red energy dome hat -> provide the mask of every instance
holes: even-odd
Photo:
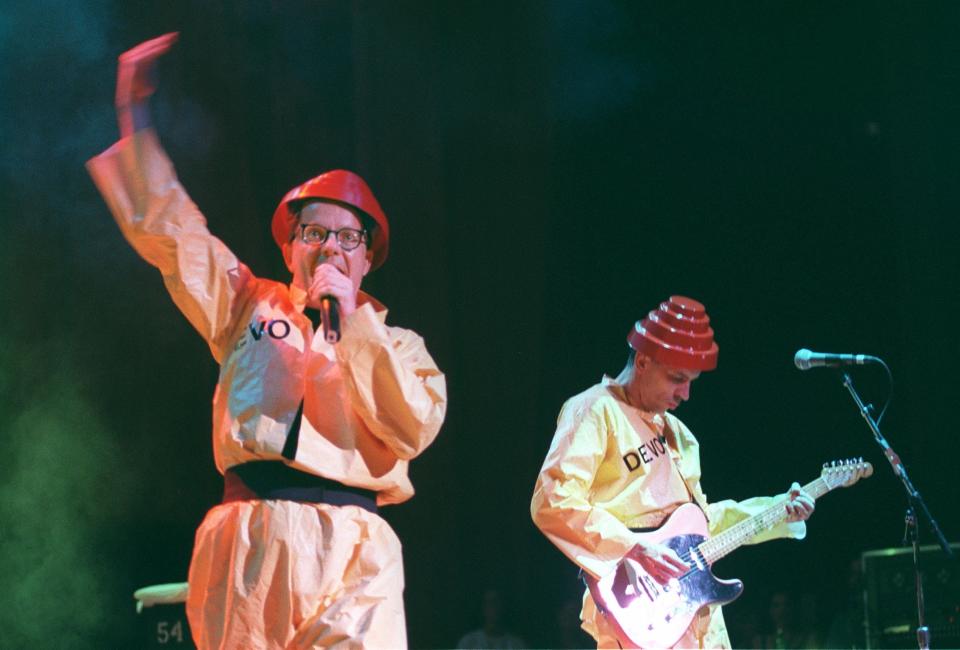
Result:
[[[320,175],[292,189],[283,197],[272,218],[271,231],[276,242],[281,248],[291,240],[293,230],[296,224],[296,217],[290,205],[306,199],[319,199],[333,201],[360,212],[362,216],[372,220],[376,225],[369,234],[371,241],[368,245],[372,253],[371,271],[381,266],[387,257],[389,240],[389,224],[384,213],[369,187],[359,175],[345,170],[334,170]]]
[[[708,371],[716,368],[718,357],[718,347],[713,338],[713,332],[703,304],[690,298],[681,296],[671,296],[669,300],[660,304],[659,309],[651,311],[644,320],[636,322],[627,339],[628,343],[636,352],[647,355],[661,364],[691,370]]]

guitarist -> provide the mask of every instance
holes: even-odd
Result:
[[[777,497],[758,497],[739,502],[729,500],[709,503],[700,486],[699,444],[688,428],[670,412],[689,399],[691,384],[702,372],[715,369],[719,351],[703,305],[689,298],[675,295],[637,322],[627,338],[631,350],[628,362],[617,378],[604,377],[601,382],[567,401],[559,414],[557,430],[535,486],[530,512],[536,525],[565,555],[597,580],[614,570],[626,555],[636,559],[652,578],[662,583],[683,574],[688,566],[666,545],[638,541],[637,533],[656,528],[680,505],[693,501],[706,513],[711,536],[769,507]],[[690,648],[731,648],[720,606],[702,608],[675,647]],[[778,537],[804,538],[806,520],[813,512],[815,501],[794,482],[785,498],[786,522],[751,540],[757,542]],[[620,647],[612,627],[586,591],[581,614],[582,627],[595,638],[600,648]]]

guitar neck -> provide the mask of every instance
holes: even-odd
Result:
[[[774,504],[763,511],[735,525],[700,544],[699,549],[708,563],[712,564],[749,541],[757,535],[771,529],[786,519],[787,515],[783,500],[777,500]],[[822,477],[816,479],[804,486],[803,490],[816,499],[821,497],[832,489]]]

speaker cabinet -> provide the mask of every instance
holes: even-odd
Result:
[[[864,583],[866,648],[917,648],[916,628],[918,621],[912,546],[868,551],[861,555]],[[932,648],[960,648],[960,559],[949,560],[938,545],[920,546],[919,563],[922,574],[926,624],[930,631]],[[955,543],[950,545],[958,559],[960,557],[960,544]]]

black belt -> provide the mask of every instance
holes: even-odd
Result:
[[[338,506],[354,505],[365,509],[373,513],[377,513],[376,492],[342,484],[336,481],[299,471],[288,466],[281,461],[254,461],[231,467],[224,473],[224,486],[223,503],[241,500],[262,499],[284,500],[314,503],[322,503]]]

